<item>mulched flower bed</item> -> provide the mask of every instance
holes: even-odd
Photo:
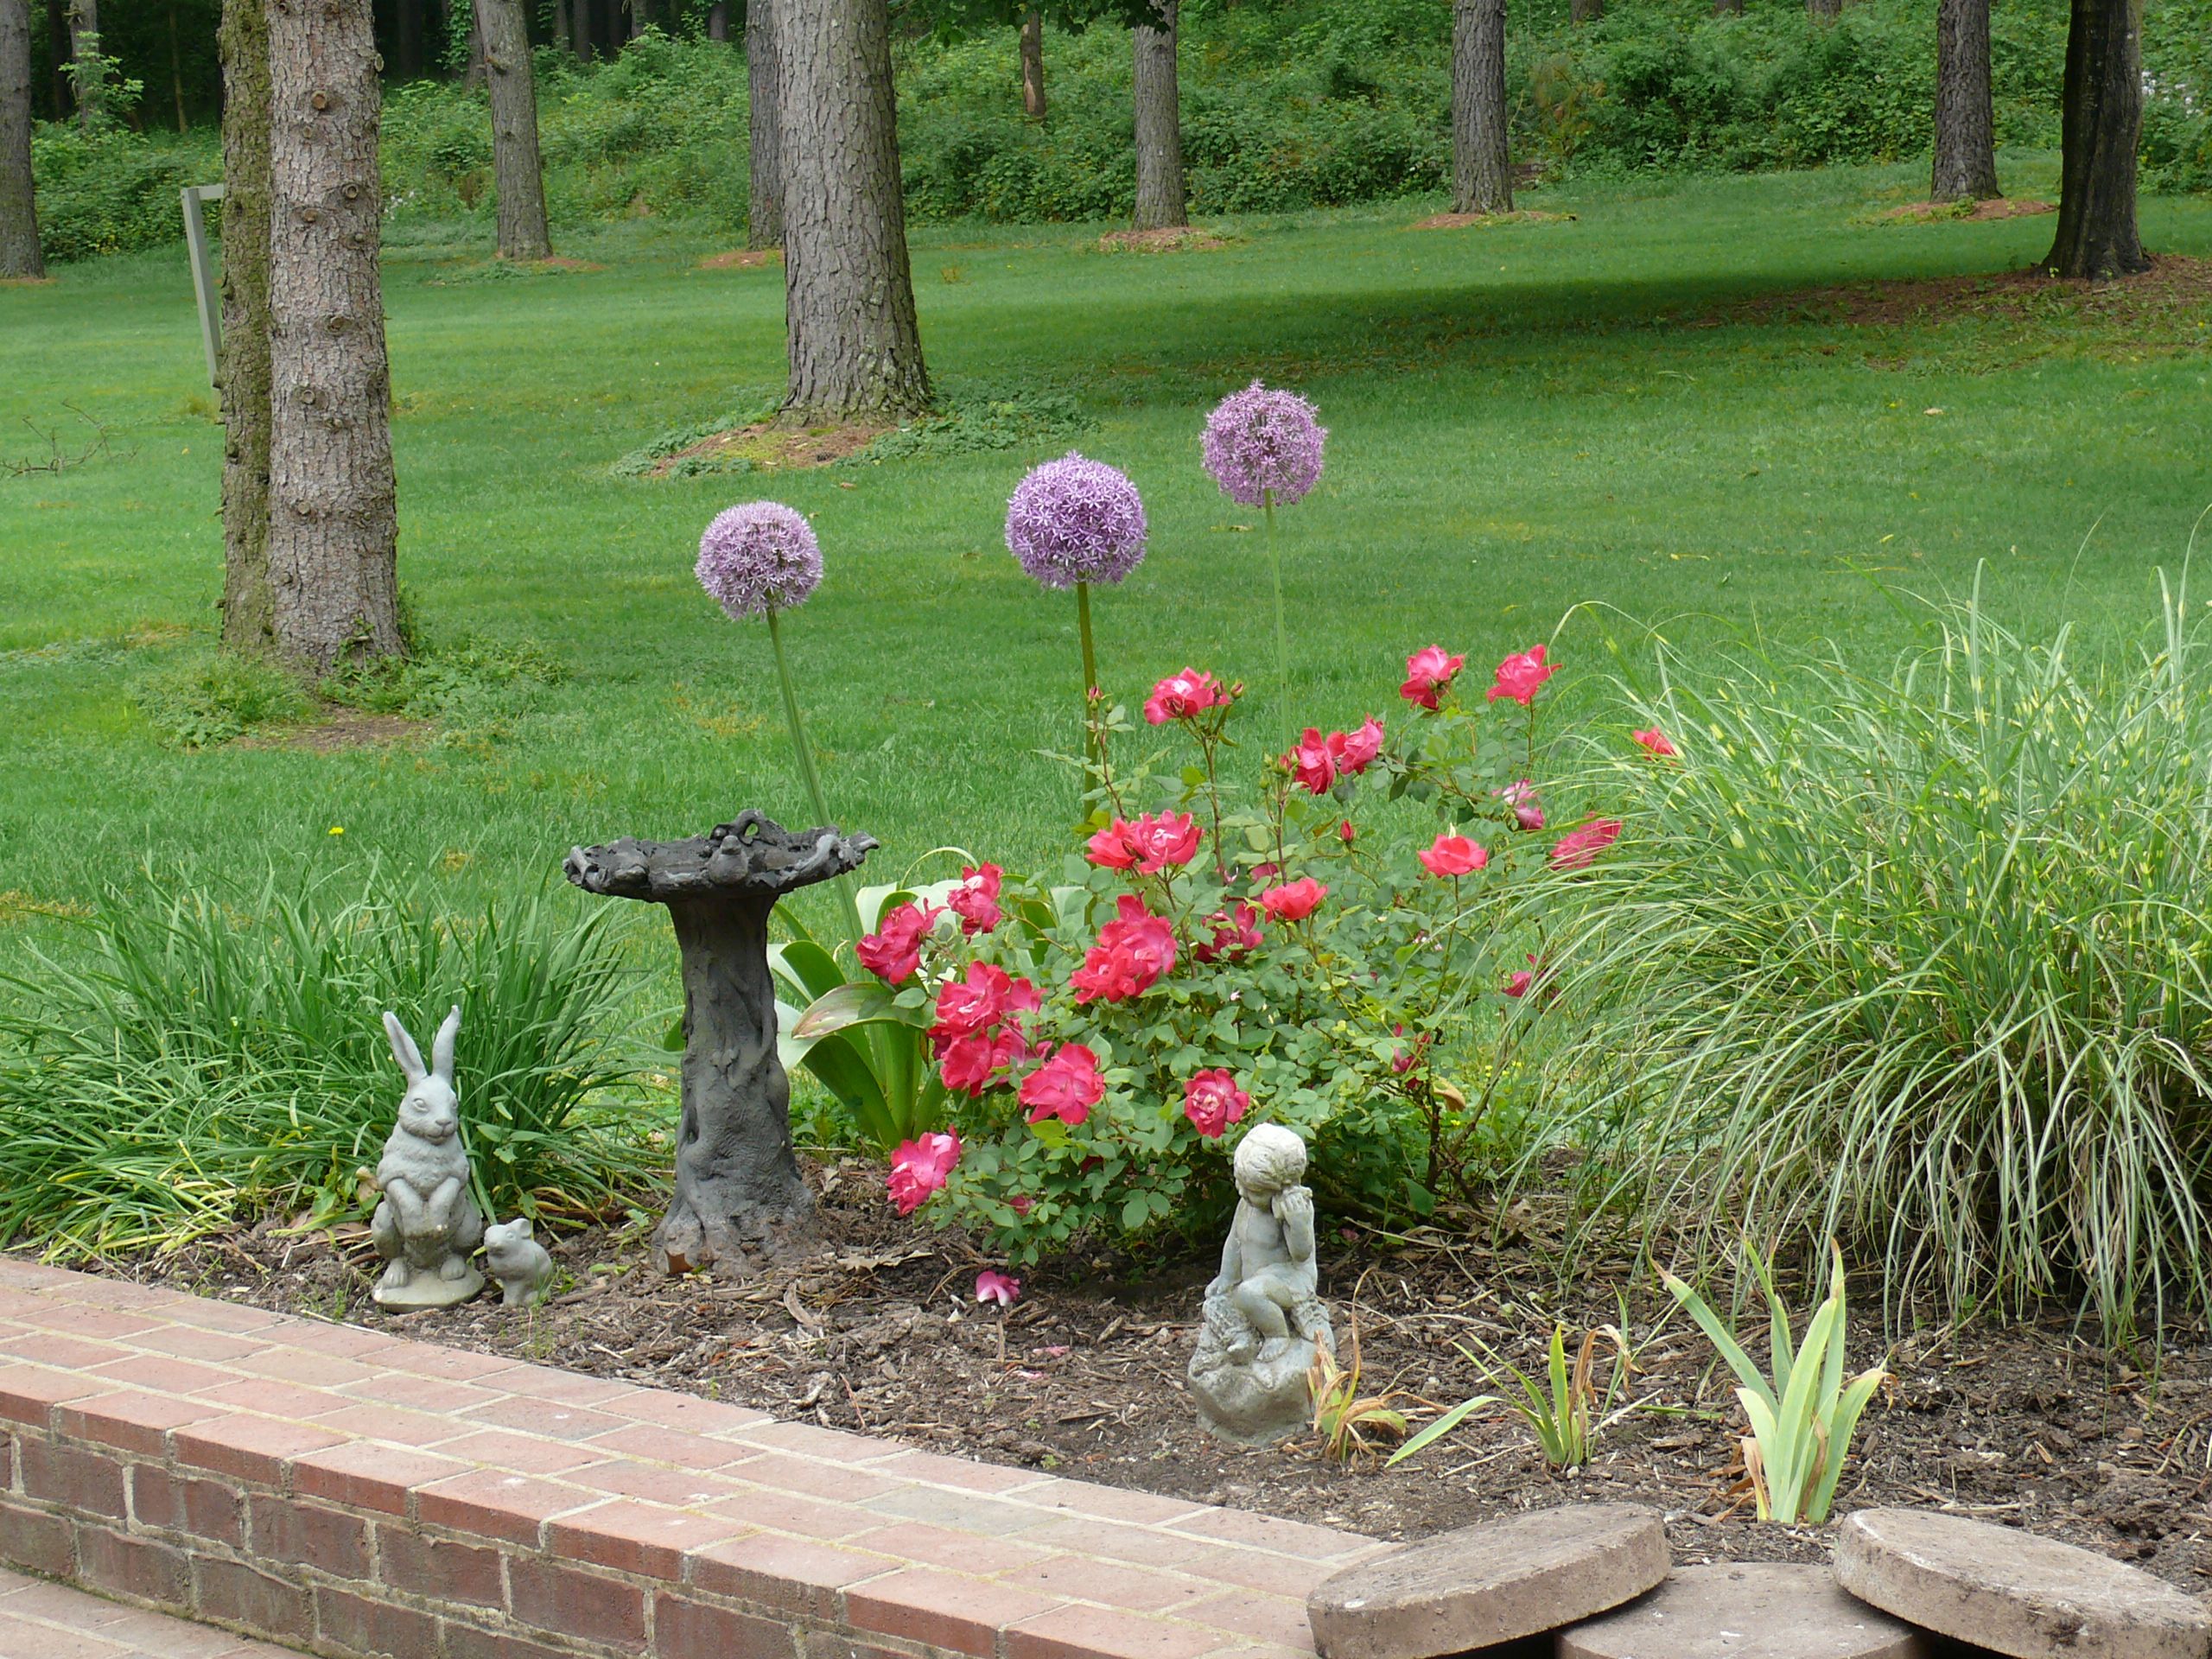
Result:
[[[817,1172],[828,1243],[742,1282],[664,1277],[642,1228],[587,1230],[552,1240],[565,1290],[534,1313],[493,1301],[394,1319],[374,1306],[365,1230],[288,1235],[276,1224],[104,1271],[268,1307],[397,1330],[410,1337],[731,1400],[797,1418],[1104,1483],[1408,1539],[1509,1511],[1578,1500],[1632,1499],[1664,1510],[1677,1560],[1825,1560],[1824,1533],[1758,1524],[1742,1486],[1732,1382],[1689,1322],[1623,1267],[1592,1260],[1562,1303],[1534,1212],[1521,1239],[1493,1250],[1488,1225],[1389,1240],[1343,1227],[1326,1234],[1322,1261],[1342,1344],[1356,1319],[1370,1392],[1389,1386],[1444,1405],[1489,1388],[1452,1344],[1477,1338],[1535,1376],[1557,1313],[1575,1329],[1617,1319],[1616,1290],[1627,1289],[1638,1365],[1630,1395],[1675,1410],[1633,1414],[1605,1433],[1596,1461],[1578,1474],[1552,1472],[1517,1417],[1495,1408],[1399,1468],[1327,1459],[1314,1436],[1264,1451],[1227,1447],[1198,1429],[1180,1382],[1211,1260],[1139,1266],[1120,1257],[1064,1262],[1023,1275],[1025,1295],[1008,1313],[973,1300],[980,1257],[963,1238],[898,1220],[886,1207],[880,1167],[853,1160]],[[2200,1337],[2164,1347],[2155,1378],[2095,1349],[2063,1314],[2036,1325],[1949,1334],[1935,1325],[1890,1351],[1895,1381],[1868,1412],[1837,1510],[1890,1503],[1942,1508],[2061,1537],[2144,1566],[2196,1593],[2212,1586],[2212,1351]],[[1854,1370],[1882,1357],[1868,1278],[1856,1279]]]

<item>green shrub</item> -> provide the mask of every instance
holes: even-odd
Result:
[[[1938,641],[1872,675],[1836,661],[1740,661],[1730,673],[1663,660],[1664,683],[1643,706],[1682,751],[1679,762],[1605,765],[1603,784],[1629,799],[1621,856],[1590,870],[1582,920],[1554,937],[1566,1036],[1551,1075],[1564,1106],[1557,1133],[1588,1152],[1593,1195],[1602,1205],[1639,1204],[1645,1227],[1774,1237],[1841,1234],[1882,1258],[1892,1306],[1927,1291],[1956,1311],[2078,1298],[2112,1330],[2212,1305],[2206,1236],[2212,1210],[2212,903],[2204,882],[2212,849],[2212,708],[2202,692],[2212,658],[2176,598],[2155,648],[2131,664],[2076,663],[2064,635],[2032,645],[1999,628],[1976,599],[1937,613]]]
[[[188,142],[169,135],[155,140],[117,126],[87,134],[74,125],[41,124],[35,128],[33,150],[34,177],[41,245],[48,260],[64,262],[181,241],[183,232],[179,191],[188,184],[213,182],[220,176],[219,157],[213,133],[195,134]]]
[[[228,742],[256,727],[302,719],[312,712],[312,704],[291,677],[272,664],[224,652],[171,666],[143,677],[131,688],[134,702],[163,742],[186,749],[200,749]]]
[[[304,1208],[331,1217],[354,1210],[358,1168],[375,1166],[403,1088],[378,1020],[385,1008],[428,1025],[456,1001],[464,1007],[458,1065],[464,1128],[487,1201],[501,1214],[595,1213],[649,1175],[656,1161],[620,1106],[631,1069],[615,1043],[631,980],[606,920],[533,897],[458,918],[440,912],[429,891],[373,878],[360,890],[319,881],[289,892],[271,880],[256,892],[109,894],[73,950],[31,950],[29,966],[0,980],[0,1237],[33,1241],[61,1257],[173,1246],[243,1219]]]

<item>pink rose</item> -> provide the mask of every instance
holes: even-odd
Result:
[[[1020,1297],[1021,1287],[1020,1281],[994,1270],[985,1268],[977,1274],[975,1290],[976,1300],[980,1304],[995,1303],[1002,1306],[1010,1306]]]
[[[1517,826],[1522,830],[1532,831],[1542,829],[1545,823],[1545,817],[1533,783],[1524,778],[1497,792],[1511,810]]]
[[[1532,989],[1541,991],[1542,1001],[1548,1002],[1557,1000],[1557,986],[1549,982],[1549,976],[1544,961],[1532,952],[1524,957],[1530,966],[1529,969],[1516,971],[1510,975],[1503,992],[1505,995],[1514,998],[1525,998]]]
[[[1415,856],[1430,874],[1440,877],[1459,877],[1478,871],[1485,868],[1490,856],[1485,849],[1465,836],[1440,834],[1430,849],[1419,851]]]
[[[1190,814],[1144,814],[1135,824],[1122,826],[1125,848],[1137,856],[1137,873],[1151,874],[1168,865],[1186,866],[1198,852],[1201,835]]]
[[[1200,1071],[1188,1080],[1185,1090],[1185,1114],[1202,1137],[1219,1139],[1227,1128],[1239,1122],[1249,1106],[1249,1096],[1237,1086],[1233,1074],[1224,1068]]]
[[[1560,870],[1580,869],[1591,864],[1599,852],[1614,843],[1624,828],[1619,821],[1608,819],[1596,819],[1560,837],[1551,850],[1550,863]]]
[[[1432,712],[1438,709],[1440,694],[1448,688],[1465,661],[1465,654],[1448,654],[1441,645],[1433,645],[1414,652],[1407,659],[1407,677],[1400,689],[1400,695],[1407,701]]]
[[[968,937],[992,931],[1003,918],[999,901],[1003,874],[999,866],[987,863],[979,867],[963,867],[961,884],[951,890],[947,898],[947,906],[961,918],[962,932]]]
[[[1260,946],[1262,938],[1258,924],[1261,912],[1251,905],[1240,901],[1230,911],[1215,912],[1206,919],[1213,931],[1210,941],[1194,946],[1193,954],[1200,962],[1210,963],[1224,958],[1235,959]]]
[[[1173,969],[1178,956],[1172,925],[1148,912],[1141,898],[1127,893],[1117,900],[1117,918],[1102,927],[1096,944],[1087,953],[1084,964],[1071,976],[1078,1003],[1099,999],[1116,1002],[1141,993]]]
[[[1028,1121],[1035,1124],[1048,1117],[1058,1117],[1070,1128],[1081,1126],[1104,1094],[1104,1084],[1094,1051],[1082,1044],[1066,1044],[1022,1082],[1018,1094],[1020,1103],[1028,1109]]]
[[[1540,644],[1527,651],[1507,657],[1497,668],[1495,682],[1487,696],[1492,702],[1506,697],[1529,707],[1537,690],[1558,670],[1556,665],[1545,663],[1547,646]]]
[[[1291,922],[1302,919],[1312,912],[1328,892],[1328,887],[1310,876],[1295,881],[1270,887],[1260,895],[1261,908],[1271,918],[1278,921]]]
[[[900,1216],[909,1215],[944,1185],[961,1157],[962,1145],[956,1134],[948,1132],[925,1134],[920,1138],[901,1143],[893,1155],[887,1184],[889,1194]]]
[[[1332,733],[1326,741],[1326,747],[1338,775],[1355,776],[1363,772],[1379,754],[1385,734],[1381,721],[1370,715],[1355,733]]]
[[[1673,758],[1678,755],[1677,749],[1659,728],[1655,728],[1632,732],[1633,740],[1655,756],[1662,758]]]
[[[1188,667],[1158,682],[1144,704],[1143,712],[1148,723],[1160,726],[1175,719],[1190,719],[1209,709],[1229,703],[1232,696],[1219,686],[1211,675]]]
[[[1315,796],[1325,794],[1336,780],[1337,766],[1328,742],[1316,728],[1305,728],[1299,746],[1284,758],[1284,764],[1292,772],[1296,782]]]
[[[1107,826],[1096,832],[1086,842],[1086,859],[1094,865],[1116,870],[1128,870],[1135,865],[1138,855],[1128,843],[1129,824],[1116,817]]]
[[[929,1031],[931,1038],[945,1039],[977,1034],[996,1024],[1011,1004],[1034,1009],[1039,1006],[1039,998],[1028,980],[1016,980],[992,963],[970,963],[960,979],[947,982],[939,988],[935,1003],[936,1020]]]
[[[1516,970],[1510,977],[1503,992],[1505,995],[1516,998],[1523,997],[1533,983],[1535,976],[1532,972],[1526,970]]]
[[[1351,820],[1346,819],[1339,825],[1338,836],[1343,844],[1349,848],[1355,843],[1357,832]]]
[[[861,965],[888,983],[898,984],[912,976],[919,966],[919,944],[944,909],[909,902],[882,918],[878,931],[862,938],[855,950]]]

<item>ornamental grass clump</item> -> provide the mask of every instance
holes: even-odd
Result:
[[[1957,1313],[2063,1298],[2124,1337],[2139,1320],[2211,1309],[2212,1029],[2212,653],[2174,596],[2159,633],[2130,659],[2076,661],[2067,632],[2033,645],[1999,627],[1976,596],[1933,613],[1933,640],[1872,674],[1836,660],[1744,659],[1725,674],[1667,658],[1631,723],[1667,734],[1667,754],[1614,733],[1597,778],[1642,829],[1634,846],[1594,850],[1575,875],[1589,904],[1553,941],[1557,995],[1577,1011],[1576,1037],[1555,1058],[1562,1141],[1586,1149],[1595,1205],[1660,1226],[1788,1236],[1840,1235],[1882,1261],[1891,1311],[1927,1292]]]

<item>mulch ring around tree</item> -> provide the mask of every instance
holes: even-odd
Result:
[[[894,427],[889,423],[798,427],[762,421],[707,435],[653,461],[643,475],[658,479],[682,475],[698,469],[698,463],[748,462],[753,469],[774,472],[828,464],[855,455]]]
[[[2152,270],[2139,276],[2101,281],[2060,279],[2040,267],[1999,273],[1872,282],[1763,296],[1697,321],[1694,326],[1717,327],[1732,322],[1815,322],[1822,324],[1891,325],[1947,320],[1962,315],[2050,321],[2059,311],[2076,321],[2147,326],[2166,323],[2170,331],[2141,339],[2144,349],[2177,346],[2201,347],[2207,343],[2202,323],[2212,302],[2212,259],[2169,255],[2153,256]]]
[[[782,261],[781,250],[731,250],[702,257],[696,262],[699,269],[714,270],[755,270]]]
[[[2055,213],[2059,210],[2056,203],[2037,199],[1994,198],[1969,202],[1917,201],[1885,209],[1874,216],[1878,222],[1933,223],[1965,221],[1983,222]]]
[[[1231,238],[1215,232],[1191,227],[1166,227],[1144,231],[1127,230],[1108,233],[1099,238],[1098,247],[1101,251],[1158,253],[1212,251],[1230,246]]]
[[[1541,1379],[1554,1318],[1581,1332],[1618,1320],[1617,1290],[1628,1293],[1634,1409],[1601,1433],[1597,1457],[1579,1473],[1552,1471],[1519,1419],[1495,1405],[1395,1470],[1373,1455],[1339,1464],[1310,1434],[1268,1450],[1231,1448],[1199,1430],[1182,1385],[1211,1259],[1080,1256],[1019,1274],[1024,1294],[1007,1312],[975,1301],[976,1272],[995,1264],[963,1238],[892,1214],[880,1166],[847,1160],[810,1170],[822,1202],[822,1243],[743,1279],[667,1278],[651,1253],[646,1224],[554,1234],[557,1294],[541,1310],[505,1310],[489,1296],[458,1309],[392,1318],[370,1300],[374,1259],[363,1227],[289,1233],[282,1220],[99,1271],[589,1374],[692,1392],[989,1461],[1404,1539],[1564,1501],[1619,1499],[1663,1510],[1677,1560],[1825,1560],[1826,1532],[1758,1523],[1745,1491],[1733,1383],[1703,1338],[1626,1253],[1586,1252],[1566,1292],[1546,1258],[1556,1239],[1543,1205],[1516,1205],[1503,1245],[1486,1216],[1388,1236],[1330,1224],[1323,1239],[1324,1283],[1346,1358],[1357,1329],[1363,1388],[1425,1421],[1430,1408],[1512,1386],[1487,1377],[1459,1350],[1489,1348]],[[1886,1363],[1892,1376],[1866,1416],[1838,1497],[1838,1513],[1878,1503],[1931,1507],[2028,1528],[2145,1566],[2194,1593],[2212,1587],[2212,1351],[2201,1332],[2167,1333],[2153,1377],[2094,1347],[2063,1309],[2038,1322],[1951,1333],[1933,1322],[1885,1344],[1870,1272],[1853,1278],[1852,1370]],[[1738,1322],[1763,1352],[1764,1308]]]
[[[1448,213],[1435,214],[1417,221],[1407,227],[1414,231],[1453,230],[1465,228],[1487,228],[1516,224],[1540,224],[1573,222],[1579,217],[1572,213],[1557,213],[1535,210],[1518,209],[1508,213],[1493,214]]]

